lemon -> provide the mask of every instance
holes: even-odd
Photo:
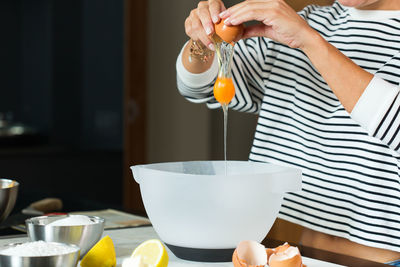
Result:
[[[105,236],[93,246],[83,258],[80,264],[83,267],[116,267],[116,255],[114,245],[112,240],[109,236]]]
[[[155,239],[151,239],[144,242],[139,245],[133,252],[131,257],[134,258],[138,257],[142,259],[143,263],[147,264],[151,266],[160,267],[167,267],[169,258],[166,249],[163,245],[160,240]]]

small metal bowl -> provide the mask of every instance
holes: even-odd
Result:
[[[61,226],[54,226],[48,225],[52,222],[69,216],[67,215],[54,215],[52,216],[43,216],[31,218],[26,220],[26,224],[28,235],[31,241],[36,241],[41,240],[49,242],[57,242],[70,244],[74,244],[80,247],[81,251],[80,256],[83,257],[100,239],[103,233],[105,220],[102,218],[95,216],[87,216],[94,223],[87,225]]]
[[[14,207],[17,197],[18,193],[19,183],[13,180],[7,179],[0,179],[0,223],[4,221],[8,216]]]
[[[70,247],[76,249],[72,252],[68,253],[59,255],[43,256],[26,256],[2,255],[1,250],[21,244],[22,243],[14,243],[4,246],[0,247],[0,266],[3,267],[56,267],[76,267],[78,263],[79,259],[80,249],[78,246],[70,244],[62,244]]]

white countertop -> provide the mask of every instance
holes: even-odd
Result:
[[[108,235],[112,238],[116,250],[117,260],[117,266],[120,266],[124,258],[130,257],[134,249],[141,243],[149,239],[158,239],[158,236],[152,227],[139,227],[137,228],[130,228],[114,230],[106,230],[103,235]],[[179,259],[167,248],[169,257],[169,267],[182,267],[186,266],[197,267],[204,267],[208,266],[213,267],[231,267],[234,265],[230,262],[226,263],[208,263],[192,262]],[[341,265],[332,264],[304,257],[303,258],[303,262],[309,267],[338,267]],[[18,238],[0,239],[0,245],[3,245],[11,243],[25,242],[29,241],[27,237],[16,237]]]

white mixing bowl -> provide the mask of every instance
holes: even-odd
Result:
[[[223,261],[231,261],[232,252],[239,242],[243,240],[253,240],[261,242],[269,231],[279,211],[284,193],[301,190],[301,171],[297,169],[279,166],[271,164],[242,161],[227,161],[227,175],[225,175],[225,161],[195,161],[193,162],[179,162],[131,166],[135,180],[139,183],[145,208],[154,228],[160,237],[177,257],[190,260],[214,262]]]

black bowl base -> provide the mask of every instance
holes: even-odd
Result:
[[[205,262],[228,262],[232,261],[232,256],[235,249],[234,248],[230,249],[209,249],[193,248],[183,247],[171,245],[166,243],[168,247],[178,258],[190,261]]]

